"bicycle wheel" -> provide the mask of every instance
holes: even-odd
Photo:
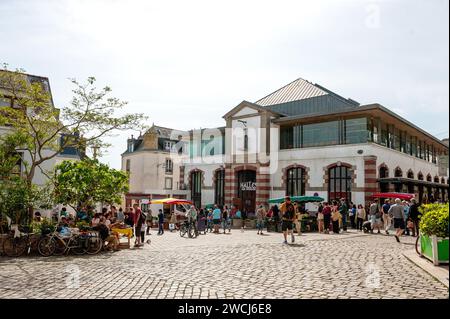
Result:
[[[27,242],[24,237],[20,237],[16,238],[12,237],[8,237],[3,243],[3,250],[6,255],[10,257],[18,257],[22,255],[25,251],[27,247]]]
[[[87,242],[86,253],[91,255],[96,254],[101,250],[103,246],[103,242],[101,238],[97,236],[89,236],[87,240]]]
[[[49,237],[48,236],[40,239],[38,243],[38,251],[42,256],[47,257],[48,257],[54,254],[56,246],[56,244],[55,240],[51,237]]]
[[[188,237],[190,238],[194,238],[195,236],[195,231],[194,227],[190,226],[189,225],[188,232]]]
[[[420,242],[420,237],[418,234],[416,240],[415,245],[415,249],[417,253],[417,254],[421,255]]]
[[[69,240],[69,246],[71,243],[70,249],[77,255],[82,255],[86,253],[87,251],[87,240],[83,238],[82,238],[78,235],[75,236]]]
[[[182,237],[186,234],[187,230],[185,226],[183,224],[180,228],[180,236]]]
[[[66,252],[67,248],[66,242],[62,238],[56,237],[55,239],[54,237],[55,245],[55,249],[53,253],[53,255],[58,256],[62,256]]]

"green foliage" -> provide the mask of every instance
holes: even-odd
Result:
[[[31,224],[32,232],[35,233],[47,234],[52,232],[56,229],[56,225],[51,219],[51,218],[42,217],[40,222],[33,221]]]
[[[55,189],[54,196],[56,201],[74,207],[80,205],[84,207],[100,202],[111,204],[120,202],[122,194],[128,191],[128,178],[127,174],[121,171],[109,168],[106,164],[99,163],[97,160],[92,160],[87,158],[81,161],[64,161],[57,166],[54,178]]]
[[[421,233],[428,236],[435,235],[439,237],[449,237],[449,204],[426,204],[428,205],[423,205],[420,209],[422,216],[420,220],[419,226]]]
[[[80,221],[76,223],[76,226],[79,230],[84,231],[82,230],[87,230],[91,229],[90,224],[88,222],[84,221]]]

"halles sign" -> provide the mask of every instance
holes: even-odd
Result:
[[[256,182],[252,182],[251,181],[247,182],[244,182],[240,183],[240,187],[242,191],[256,191]]]

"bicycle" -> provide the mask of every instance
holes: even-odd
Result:
[[[3,245],[3,252],[9,257],[19,257],[23,255],[27,250],[27,254],[30,254],[33,242],[32,237],[33,233],[29,233],[28,227],[19,228],[20,234],[18,237],[15,237],[15,231],[13,230],[9,233],[8,237],[4,240]]]
[[[86,253],[88,249],[84,244],[85,240],[81,236],[80,234],[72,234],[67,237],[61,236],[58,231],[55,231],[41,239],[38,244],[38,251],[42,256],[47,257],[54,255],[59,256],[72,251],[77,255],[81,255]]]
[[[188,221],[184,221],[180,227],[180,236],[183,237],[187,233],[189,238],[194,238],[198,236],[198,230],[194,227],[193,223],[192,223]]]

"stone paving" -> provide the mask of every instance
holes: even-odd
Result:
[[[414,249],[414,238],[403,238],[399,245],[392,236],[363,234],[355,231],[337,235],[325,235],[310,233],[295,237],[295,244],[283,245],[281,233],[270,233],[260,236],[253,230],[232,230],[231,234],[207,234],[195,239],[182,238],[176,233],[167,232],[162,236],[157,236],[155,232],[150,236],[152,243],[141,248],[123,250],[113,253],[106,252],[93,256],[70,256],[45,258],[38,256],[23,257],[15,259],[0,257],[0,298],[200,298],[388,298],[448,298],[448,290],[444,285],[405,258],[401,252]]]

